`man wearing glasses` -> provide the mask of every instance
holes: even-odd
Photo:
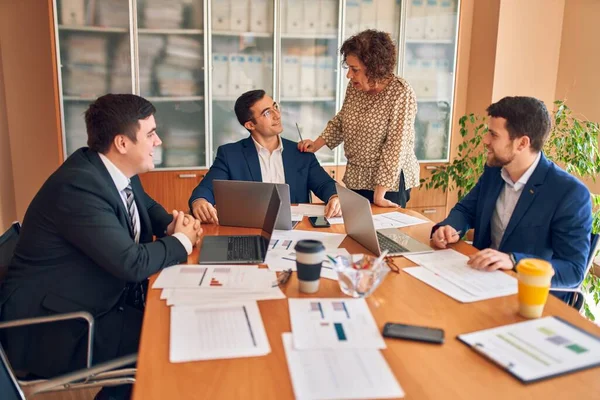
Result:
[[[341,210],[335,187],[335,182],[320,165],[313,153],[303,153],[298,150],[297,144],[280,136],[283,128],[279,106],[264,90],[254,90],[245,93],[237,99],[234,109],[238,120],[250,133],[250,137],[218,148],[216,158],[207,175],[194,190],[189,200],[189,204],[194,216],[203,222],[218,224],[217,211],[214,206],[213,180],[234,180],[276,183],[287,183],[290,187],[290,203],[309,203],[309,191],[313,192],[321,199],[327,202],[325,210],[326,217],[341,216]]]

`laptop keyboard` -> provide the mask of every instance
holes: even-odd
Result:
[[[409,252],[409,249],[406,248],[382,234],[376,231],[379,244],[381,250],[387,250],[391,253]]]
[[[227,259],[232,261],[243,260],[256,260],[258,257],[256,243],[256,237],[252,236],[233,236],[228,238],[228,254]]]

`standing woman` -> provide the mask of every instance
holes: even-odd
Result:
[[[325,144],[332,150],[344,141],[345,154],[348,161],[343,181],[347,187],[360,194],[376,205],[384,207],[405,207],[410,197],[410,188],[419,186],[419,165],[414,151],[415,133],[414,126],[417,109],[416,97],[412,88],[406,81],[394,74],[397,55],[396,47],[388,33],[374,30],[366,30],[351,37],[344,42],[340,50],[344,63],[344,68],[348,69],[347,78],[350,80],[342,108],[316,140],[303,140],[297,145],[301,151],[316,152]]]

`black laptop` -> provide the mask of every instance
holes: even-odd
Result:
[[[277,221],[277,217],[281,206],[281,200],[279,195],[277,189],[273,186],[272,193],[264,220],[261,235],[225,236],[204,236],[200,252],[200,256],[199,260],[200,264],[252,264],[263,263],[271,237],[273,231]]]

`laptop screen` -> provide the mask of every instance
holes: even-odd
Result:
[[[269,242],[275,226],[277,222],[278,215],[281,205],[281,200],[276,187],[273,187],[271,196],[263,224],[261,236]]]

